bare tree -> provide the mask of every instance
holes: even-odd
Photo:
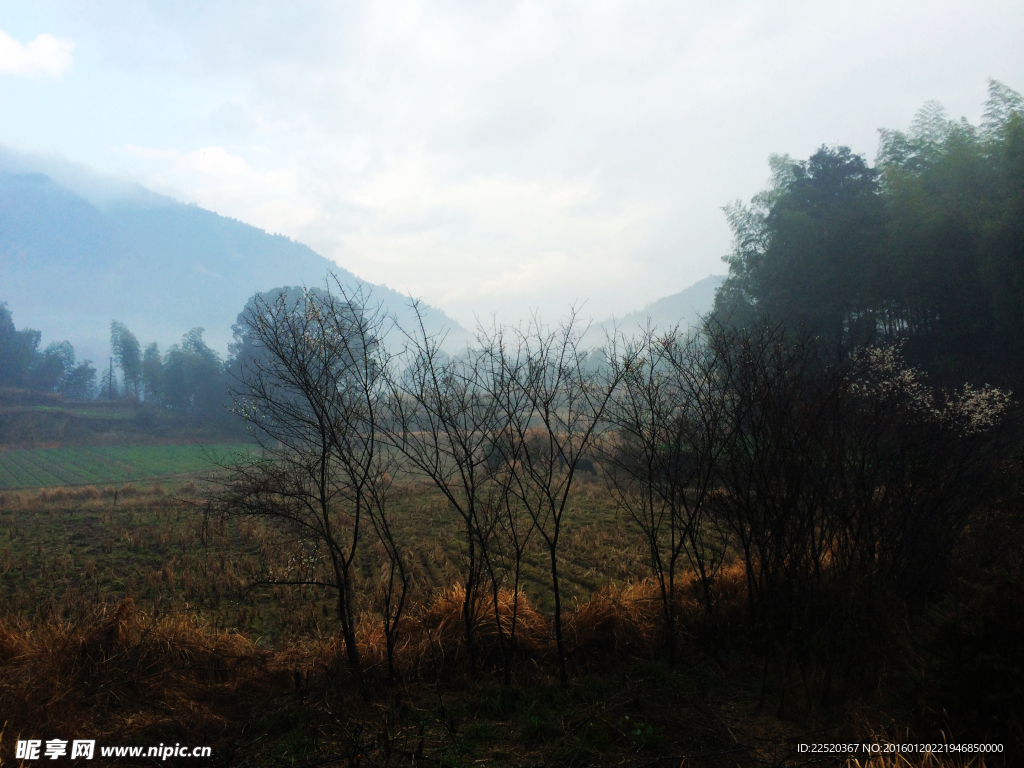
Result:
[[[487,369],[480,355],[467,351],[463,357],[451,357],[440,349],[440,339],[429,334],[423,325],[420,307],[414,301],[413,308],[420,320],[416,334],[409,334],[403,373],[391,378],[390,423],[390,442],[403,456],[411,472],[429,481],[442,493],[465,530],[463,575],[465,591],[463,617],[471,674],[479,672],[475,635],[479,619],[479,592],[483,569],[489,565],[489,549],[495,530],[495,516],[501,508],[497,495],[500,491],[490,479],[487,463],[492,436],[496,430],[498,412],[487,381]]]
[[[525,376],[523,368],[529,364],[529,357],[520,337],[503,328],[495,327],[486,332],[481,329],[478,338],[482,352],[481,358],[487,366],[488,395],[496,406],[498,428],[487,445],[486,464],[496,492],[491,496],[499,506],[492,518],[497,528],[495,537],[486,554],[486,568],[491,584],[495,619],[503,660],[505,686],[511,685],[512,667],[520,599],[521,572],[524,556],[536,527],[534,520],[516,494],[512,490],[525,446],[516,436],[522,432],[511,425],[528,425],[533,411],[532,400],[520,383]],[[499,598],[500,588],[510,575],[511,579],[512,609],[508,618],[509,630],[506,642]]]
[[[677,579],[684,562],[696,575],[710,628],[714,627],[712,585],[725,556],[726,537],[716,518],[709,514],[711,495],[729,431],[726,360],[702,334],[684,335],[675,328],[659,337],[651,327],[635,342],[624,341],[622,358],[615,363],[622,370],[622,379],[607,416],[615,431],[603,448],[607,479],[615,499],[639,526],[649,549],[652,569],[661,591],[669,662],[675,661]]]
[[[383,403],[388,394],[383,384],[388,363],[382,340],[386,320],[363,291],[348,292],[335,280],[335,290],[307,290],[270,299],[259,296],[243,315],[246,356],[236,365],[236,377],[231,392],[235,410],[245,421],[260,449],[233,466],[214,501],[228,513],[264,519],[302,554],[283,570],[266,572],[263,583],[326,587],[335,592],[348,661],[358,688],[366,695],[355,631],[356,626],[353,566],[368,515],[389,543],[386,512],[388,493],[384,478],[391,460],[380,439]],[[387,615],[395,617],[394,605]]]
[[[396,681],[395,660],[395,650],[398,639],[398,627],[405,610],[411,584],[411,579],[408,563],[409,545],[399,537],[393,500],[396,492],[393,477],[398,470],[397,457],[393,454],[382,453],[380,468],[384,470],[369,487],[367,498],[369,516],[385,555],[385,561],[382,565],[376,603],[382,621],[385,638],[389,680],[392,684]]]
[[[503,443],[510,472],[509,490],[531,518],[547,550],[554,603],[554,627],[561,682],[567,683],[566,652],[562,628],[562,606],[559,567],[559,546],[568,508],[569,494],[581,463],[598,438],[608,404],[622,374],[616,367],[606,368],[603,375],[584,369],[584,353],[580,348],[581,329],[574,311],[556,330],[545,327],[536,319],[524,330],[517,330],[517,355],[506,355],[508,387],[502,398]]]

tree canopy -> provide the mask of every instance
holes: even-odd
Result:
[[[737,325],[749,325],[754,314],[770,314],[810,330],[847,351],[870,343],[903,341],[907,358],[943,378],[1019,381],[1024,373],[1024,208],[1024,98],[1003,84],[992,80],[981,127],[949,118],[939,103],[929,101],[918,112],[907,132],[883,129],[874,167],[846,147],[822,147],[805,162],[773,155],[771,184],[747,205],[737,202],[724,208],[734,235],[734,249],[727,258],[730,273],[716,300],[715,317]]]

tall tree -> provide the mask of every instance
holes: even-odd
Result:
[[[135,335],[129,330],[125,324],[118,321],[111,321],[111,349],[114,360],[122,374],[126,394],[136,399],[139,397],[142,380],[142,358],[141,347]]]
[[[604,458],[611,494],[642,531],[650,556],[651,568],[661,592],[669,663],[675,662],[679,584],[684,565],[695,575],[709,625],[714,627],[712,587],[725,554],[725,536],[709,510],[721,456],[730,436],[730,393],[727,389],[730,350],[718,328],[712,325],[695,334],[682,335],[677,328],[660,335],[650,329],[637,341],[625,340],[617,364],[623,371],[621,384],[614,395],[607,419],[615,428],[615,438],[606,442]]]
[[[381,382],[387,363],[378,340],[384,318],[360,295],[348,296],[339,284],[340,296],[306,291],[292,302],[284,292],[270,302],[260,297],[243,313],[241,330],[261,353],[257,358],[240,359],[232,386],[233,409],[244,419],[261,451],[232,465],[218,500],[227,513],[258,517],[270,522],[286,543],[299,549],[297,567],[283,574],[267,573],[266,583],[327,587],[335,592],[348,660],[358,688],[365,693],[357,641],[354,567],[370,516],[381,533],[388,526],[386,480],[390,460],[379,439],[380,421],[388,392]],[[404,599],[404,578],[398,566],[398,592],[389,592],[386,625],[393,626]]]
[[[725,208],[734,236],[734,250],[728,258],[730,274],[716,298],[716,316],[736,327],[753,327],[758,312],[784,320],[851,349],[878,340],[903,340],[907,360],[924,366],[943,383],[999,380],[1018,387],[1024,377],[1024,347],[1019,330],[1024,320],[1024,150],[1024,98],[1000,82],[989,81],[989,96],[980,130],[964,119],[951,120],[938,102],[928,102],[918,112],[907,131],[882,130],[875,168],[845,148],[823,148],[803,163],[772,156],[772,184],[747,206],[736,203]]]
[[[153,342],[147,346],[143,354],[141,366],[141,375],[145,402],[154,404],[162,402],[163,390],[163,361],[157,343]]]
[[[845,147],[823,147],[806,161],[782,166],[782,159],[774,159],[773,188],[756,201],[753,210],[734,205],[726,210],[737,243],[730,261],[730,275],[720,295],[718,306],[724,312],[742,311],[742,306],[727,306],[728,301],[754,306],[797,323],[806,324],[840,343],[861,332],[856,326],[859,314],[882,283],[882,247],[884,212],[876,174],[863,159]]]
[[[183,336],[180,344],[171,346],[166,353],[160,379],[163,403],[179,414],[190,417],[219,417],[224,411],[227,385],[224,366],[218,354],[203,341],[204,328],[193,328]]]
[[[23,386],[39,346],[41,335],[39,331],[28,329],[16,330],[11,313],[5,302],[0,302],[0,386],[15,387]]]
[[[532,519],[547,556],[551,588],[554,601],[554,626],[560,681],[567,683],[566,650],[562,618],[562,572],[559,568],[565,556],[563,534],[574,509],[569,503],[570,493],[584,460],[595,451],[602,430],[607,428],[606,415],[613,395],[621,381],[625,367],[611,366],[595,372],[585,368],[587,356],[579,344],[584,331],[573,311],[556,329],[549,328],[536,319],[525,329],[513,329],[517,351],[499,358],[513,366],[501,372],[509,384],[495,390],[504,423],[502,439],[496,442],[510,470],[507,490]],[[613,349],[607,359],[619,359]]]
[[[889,259],[892,265],[893,331],[909,340],[904,350],[910,359],[925,365],[948,382],[965,378],[1018,380],[1022,374],[1020,337],[1022,270],[1024,255],[1020,218],[1024,197],[1024,175],[1021,168],[1021,96],[997,81],[990,81],[984,120],[980,130],[963,120],[947,120],[938,105],[928,104],[916,115],[909,132],[883,131],[878,158],[889,215]]]
[[[52,343],[40,354],[35,355],[28,374],[28,383],[30,388],[40,391],[53,392],[62,392],[64,388],[66,377],[75,367],[75,354],[72,346],[68,341],[57,343]]]
[[[420,325],[410,335],[404,374],[393,378],[389,420],[391,442],[402,455],[411,471],[432,484],[443,494],[464,533],[464,554],[461,566],[464,591],[462,612],[465,637],[472,676],[478,674],[476,634],[481,619],[480,592],[484,570],[493,565],[491,546],[500,510],[500,487],[491,481],[488,459],[493,436],[499,428],[500,403],[493,395],[486,358],[473,354],[452,358],[441,350],[439,339],[429,334],[423,321],[420,305],[414,303],[413,308]],[[498,619],[497,631],[503,654],[506,640]]]

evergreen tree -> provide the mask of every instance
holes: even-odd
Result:
[[[61,393],[67,398],[73,400],[86,400],[94,398],[96,394],[96,369],[91,365],[91,361],[85,360],[66,372]]]
[[[206,415],[214,418],[221,414],[226,401],[226,382],[224,366],[218,354],[207,346],[202,338],[204,328],[194,328],[183,336],[181,344],[170,347],[165,355],[162,373],[162,382],[164,403],[181,415],[190,416]]]
[[[75,354],[72,346],[68,341],[57,343],[52,343],[40,354],[35,355],[28,376],[28,384],[31,389],[47,392],[62,392],[64,388],[66,377],[75,367]]]
[[[41,335],[39,331],[28,329],[16,330],[11,313],[5,302],[0,302],[0,386],[11,387],[19,387],[24,386],[39,346]]]

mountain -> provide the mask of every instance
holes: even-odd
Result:
[[[86,173],[65,173],[61,181],[10,162],[11,155],[0,152],[0,301],[6,301],[18,326],[41,330],[44,343],[67,339],[74,345],[80,359],[88,357],[101,364],[108,355],[111,319],[122,320],[144,345],[154,340],[164,349],[193,327],[202,326],[208,345],[224,354],[231,338],[231,327],[249,297],[258,292],[291,285],[323,286],[331,273],[346,287],[361,285],[372,289],[372,297],[405,322],[409,320],[408,297],[385,287],[368,284],[300,243],[126,183],[91,184]],[[426,306],[425,319],[429,332],[447,332],[447,348],[460,349],[473,339],[469,333],[440,310]]]
[[[700,322],[700,317],[712,311],[716,292],[726,278],[722,275],[711,275],[679,292],[660,299],[648,305],[642,309],[619,318],[613,318],[592,325],[583,338],[583,346],[595,346],[603,343],[606,335],[615,330],[628,335],[632,335],[646,328],[649,324],[661,330],[667,330],[678,325],[683,330]]]

